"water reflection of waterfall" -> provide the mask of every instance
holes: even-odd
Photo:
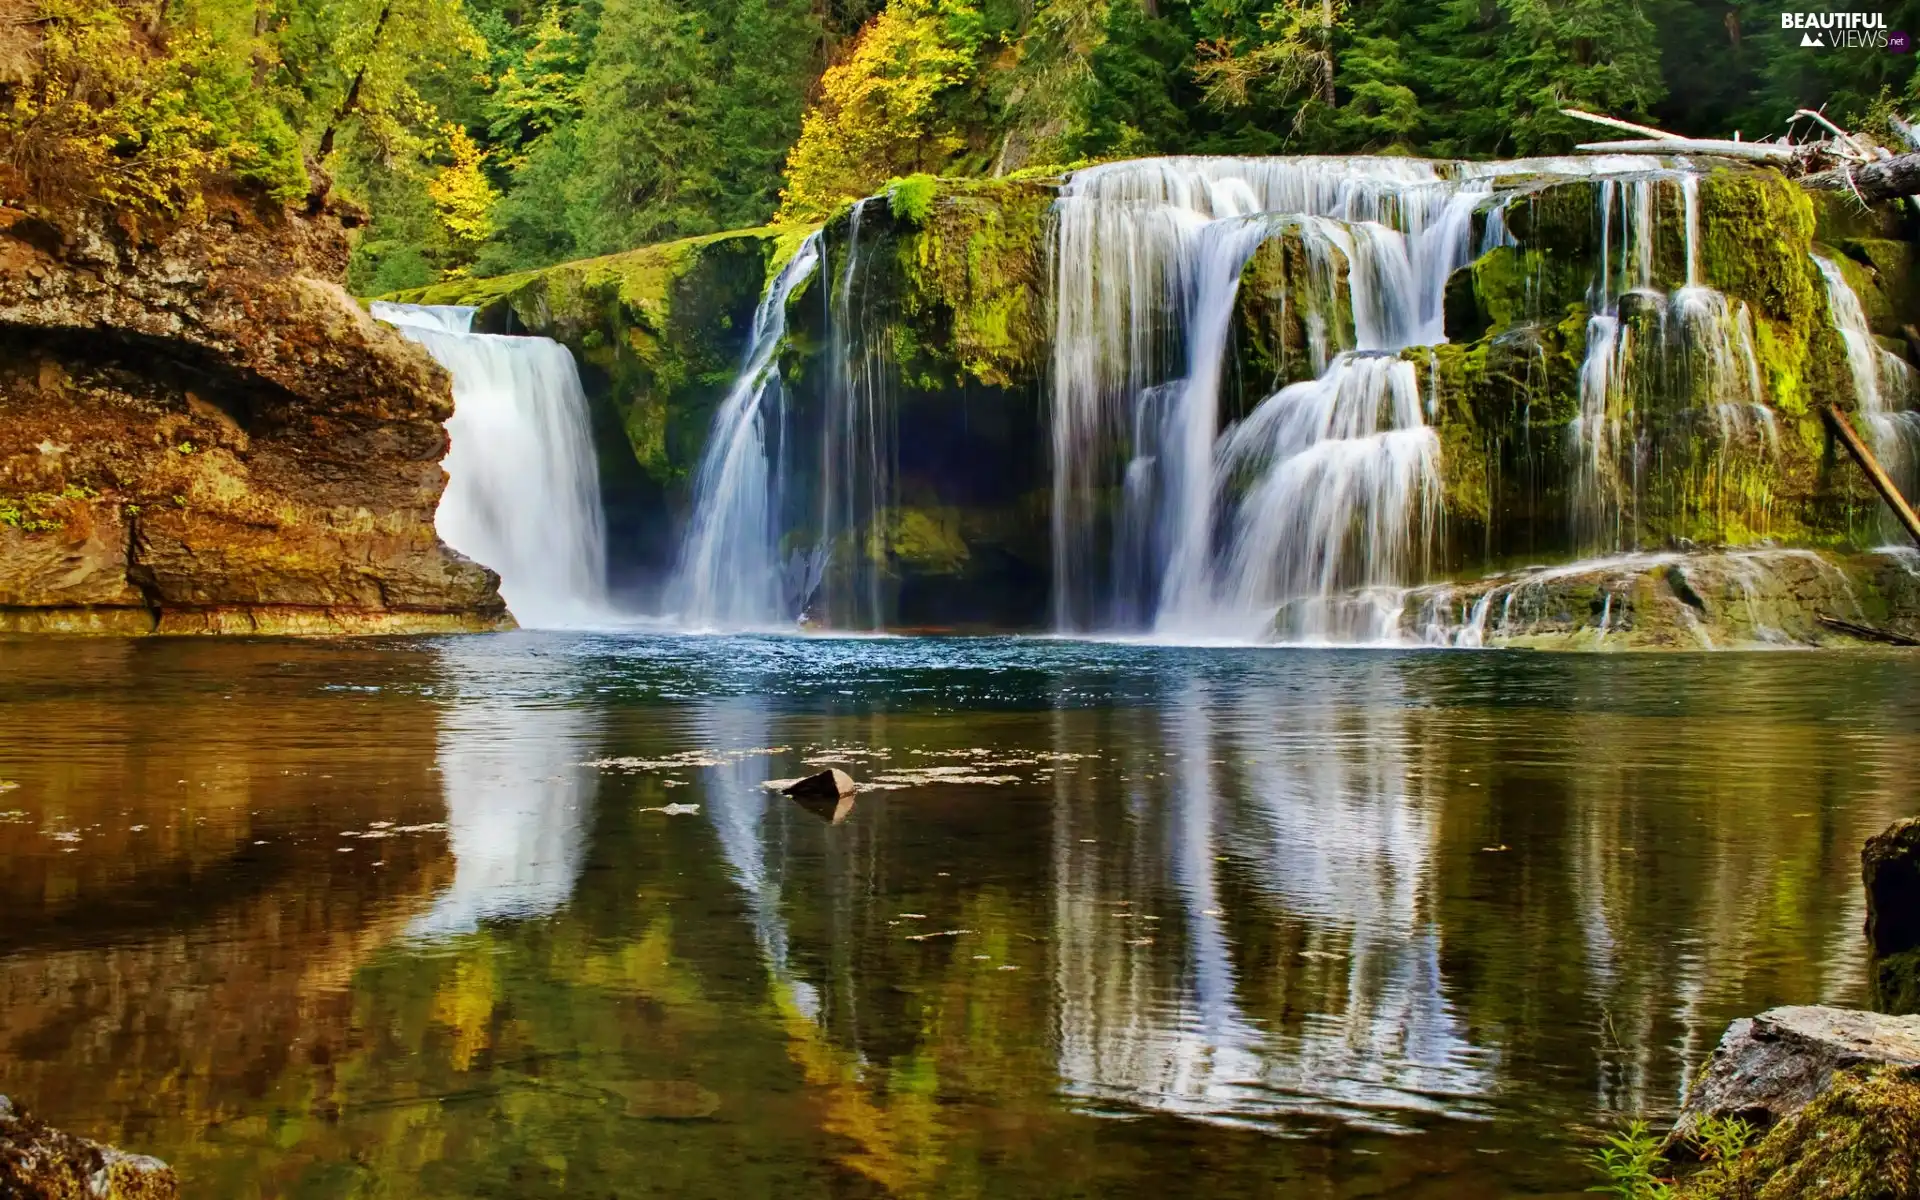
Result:
[[[704,813],[714,829],[722,855],[745,898],[755,939],[782,1005],[790,1005],[808,1020],[818,1021],[822,1010],[818,989],[794,973],[789,962],[789,932],[782,910],[783,863],[777,847],[769,847],[778,823],[769,823],[770,812],[789,802],[762,786],[767,776],[765,756],[750,752],[768,747],[772,720],[763,704],[750,700],[702,706],[694,722],[700,744],[719,761],[701,769],[700,795]]]
[[[606,550],[597,465],[588,424],[587,403],[571,352],[549,338],[470,334],[473,308],[372,303],[371,312],[423,346],[452,375],[455,409],[447,423],[450,445],[444,463],[449,481],[435,517],[436,529],[448,545],[501,574],[501,592],[515,618],[524,626],[565,626],[598,616],[604,603]]]
[[[447,809],[448,840],[455,860],[454,881],[410,927],[414,937],[433,938],[469,932],[490,920],[534,918],[556,911],[568,903],[583,863],[597,789],[597,770],[580,764],[591,755],[596,719],[586,710],[517,702],[473,676],[486,665],[457,646],[442,652],[443,666],[455,679],[455,698],[442,710],[437,760]],[[463,676],[473,681],[471,688],[460,685]]]
[[[1412,1113],[1472,1114],[1492,1086],[1492,1055],[1472,1045],[1441,984],[1439,927],[1430,892],[1435,819],[1414,783],[1418,743],[1399,718],[1385,673],[1362,704],[1306,708],[1255,692],[1216,695],[1194,687],[1166,712],[1161,763],[1149,751],[1130,756],[1123,770],[1139,782],[1127,844],[1110,850],[1112,826],[1084,807],[1091,799],[1061,794],[1055,843],[1056,987],[1062,1008],[1058,1069],[1069,1094],[1235,1124],[1302,1115],[1395,1129]],[[1146,925],[1141,911],[1113,913],[1113,858],[1134,860],[1134,878],[1164,871],[1177,898],[1180,926]],[[1299,929],[1302,947],[1270,977],[1244,975],[1235,956],[1250,949],[1249,930],[1276,922]],[[1222,873],[1245,877],[1272,908],[1229,898]]]

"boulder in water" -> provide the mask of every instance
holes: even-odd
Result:
[[[175,1200],[180,1193],[174,1170],[157,1158],[132,1154],[47,1127],[5,1097],[0,1095],[0,1195],[28,1200],[66,1200],[70,1197],[86,1197],[92,1200]]]
[[[847,772],[833,768],[799,780],[784,788],[784,794],[799,800],[824,799],[837,801],[840,797],[850,797],[856,792],[856,785]]]
[[[1871,955],[1871,989],[1873,1007],[1888,1013],[1920,1013],[1920,818],[1901,820],[1867,841],[1862,853],[1863,882],[1867,893],[1866,933]]]

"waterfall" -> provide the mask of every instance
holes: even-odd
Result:
[[[1271,159],[1166,158],[1109,164],[1073,174],[1057,203],[1053,425],[1054,620],[1059,629],[1142,628],[1174,636],[1252,636],[1281,616],[1288,633],[1307,638],[1388,636],[1391,623],[1349,620],[1333,612],[1334,588],[1404,581],[1420,559],[1438,499],[1439,444],[1426,424],[1416,369],[1394,358],[1402,349],[1444,341],[1445,282],[1476,253],[1475,218],[1492,207],[1494,171],[1486,167],[1389,158]],[[1337,263],[1346,297],[1321,297],[1304,317],[1316,379],[1274,392],[1237,429],[1221,430],[1222,401],[1240,277],[1264,241],[1299,237],[1311,263]],[[1581,174],[1646,167],[1650,159],[1506,163],[1504,170]],[[1510,242],[1503,220],[1489,216],[1477,244],[1481,251]],[[1119,478],[1106,476],[1116,448],[1123,450]],[[1334,329],[1325,310],[1345,306]],[[1116,490],[1117,513],[1100,501]]]
[[[1920,413],[1910,407],[1920,395],[1920,377],[1902,358],[1880,346],[1874,339],[1864,308],[1837,261],[1817,254],[1812,257],[1824,281],[1834,324],[1844,344],[1858,409],[1867,422],[1876,454],[1909,498],[1915,495],[1920,473]]]
[[[893,364],[888,354],[892,316],[883,297],[869,294],[869,281],[863,271],[862,225],[869,207],[887,201],[873,196],[855,203],[849,219],[845,257],[828,303],[831,382],[821,436],[817,562],[819,584],[807,616],[836,629],[879,629],[886,623],[881,566],[888,552],[896,447],[895,413],[892,398]]]
[[[372,303],[372,315],[396,326],[404,336],[422,345],[452,375],[455,410],[447,425],[451,443],[443,464],[450,478],[435,517],[437,533],[454,549],[500,573],[501,592],[515,618],[525,627],[564,626],[589,621],[604,610],[606,549],[596,458],[588,424],[587,402],[570,351],[548,338],[471,334],[472,308]]]
[[[783,444],[786,421],[785,395],[775,359],[785,336],[788,299],[817,272],[821,255],[821,234],[809,236],[768,287],[756,310],[748,349],[738,375],[717,412],[696,481],[694,511],[668,593],[669,605],[683,625],[704,629],[764,628],[793,620],[803,596],[794,595],[784,576],[780,553],[781,474],[773,467],[769,423]]]
[[[1568,428],[1568,453],[1572,467],[1570,515],[1574,545],[1591,554],[1634,550],[1646,465],[1658,459],[1664,447],[1701,434],[1714,448],[1709,467],[1723,475],[1744,455],[1765,459],[1777,449],[1777,433],[1762,381],[1750,309],[1701,282],[1698,176],[1686,171],[1598,183],[1596,217],[1601,239],[1588,296],[1587,346],[1578,377],[1579,412]],[[1665,293],[1656,284],[1659,250],[1658,191],[1676,183],[1682,212],[1681,285]]]

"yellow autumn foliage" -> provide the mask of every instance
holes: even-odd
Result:
[[[445,128],[452,160],[429,181],[426,188],[449,240],[459,259],[468,260],[493,231],[492,211],[499,197],[481,168],[484,153],[463,127],[448,122]]]
[[[283,120],[253,94],[244,58],[205,30],[156,24],[142,7],[116,0],[0,0],[0,37],[8,43],[0,62],[0,201],[19,206],[46,206],[87,198],[129,211],[174,213],[192,205],[207,177],[223,173],[263,183],[270,193],[282,199],[305,193],[306,179],[295,136]]]
[[[955,31],[953,5],[937,6],[927,0],[894,0],[861,31],[850,56],[824,73],[821,100],[804,117],[801,134],[787,161],[787,185],[782,194],[784,218],[801,219],[823,215],[845,201],[872,194],[889,178],[938,169],[966,144],[955,121],[942,108],[949,91],[970,81],[974,70],[974,51]]]

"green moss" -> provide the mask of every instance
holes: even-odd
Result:
[[[1893,1014],[1920,1014],[1920,949],[1873,958],[1869,970],[1872,1007],[1877,1011]]]
[[[1681,1182],[1675,1190],[1676,1200],[1897,1200],[1920,1193],[1920,1084],[1913,1072],[1886,1066],[1857,1066],[1836,1073],[1825,1089],[1801,1111],[1786,1118],[1735,1160]]]
[[[1444,517],[1451,526],[1483,527],[1493,518],[1493,500],[1489,467],[1490,448],[1484,427],[1477,421],[1468,386],[1469,376],[1484,371],[1485,348],[1446,344],[1427,352],[1411,351],[1407,355],[1426,370],[1422,390],[1430,397],[1434,424],[1441,444]]]
[[[885,189],[890,211],[895,218],[915,226],[923,224],[931,213],[938,186],[935,176],[923,173],[889,181]]]
[[[1332,246],[1318,262],[1299,229],[1288,227],[1261,244],[1243,269],[1237,301],[1242,373],[1248,391],[1242,407],[1250,407],[1281,386],[1312,378],[1317,373],[1313,350],[1317,336],[1328,354],[1355,346],[1346,255]]]
[[[901,364],[910,376],[925,380],[970,378],[995,387],[1029,386],[1040,377],[1048,353],[1049,331],[1044,303],[1048,278],[1046,223],[1054,189],[1035,182],[1000,180],[957,181],[940,179],[923,218],[898,233],[896,251],[900,272],[899,316],[915,328],[915,349],[922,362]]]
[[[1805,191],[1775,171],[1720,168],[1702,179],[1699,188],[1699,253],[1704,279],[1730,296],[1746,301],[1756,314],[1798,331],[1809,330],[1823,311],[1818,276],[1809,259],[1814,229],[1813,207]]]
[[[965,568],[971,554],[961,531],[958,510],[932,508],[928,509],[900,507],[889,510],[884,520],[870,532],[867,541],[868,555],[874,562],[908,568],[919,574],[957,574]]]

